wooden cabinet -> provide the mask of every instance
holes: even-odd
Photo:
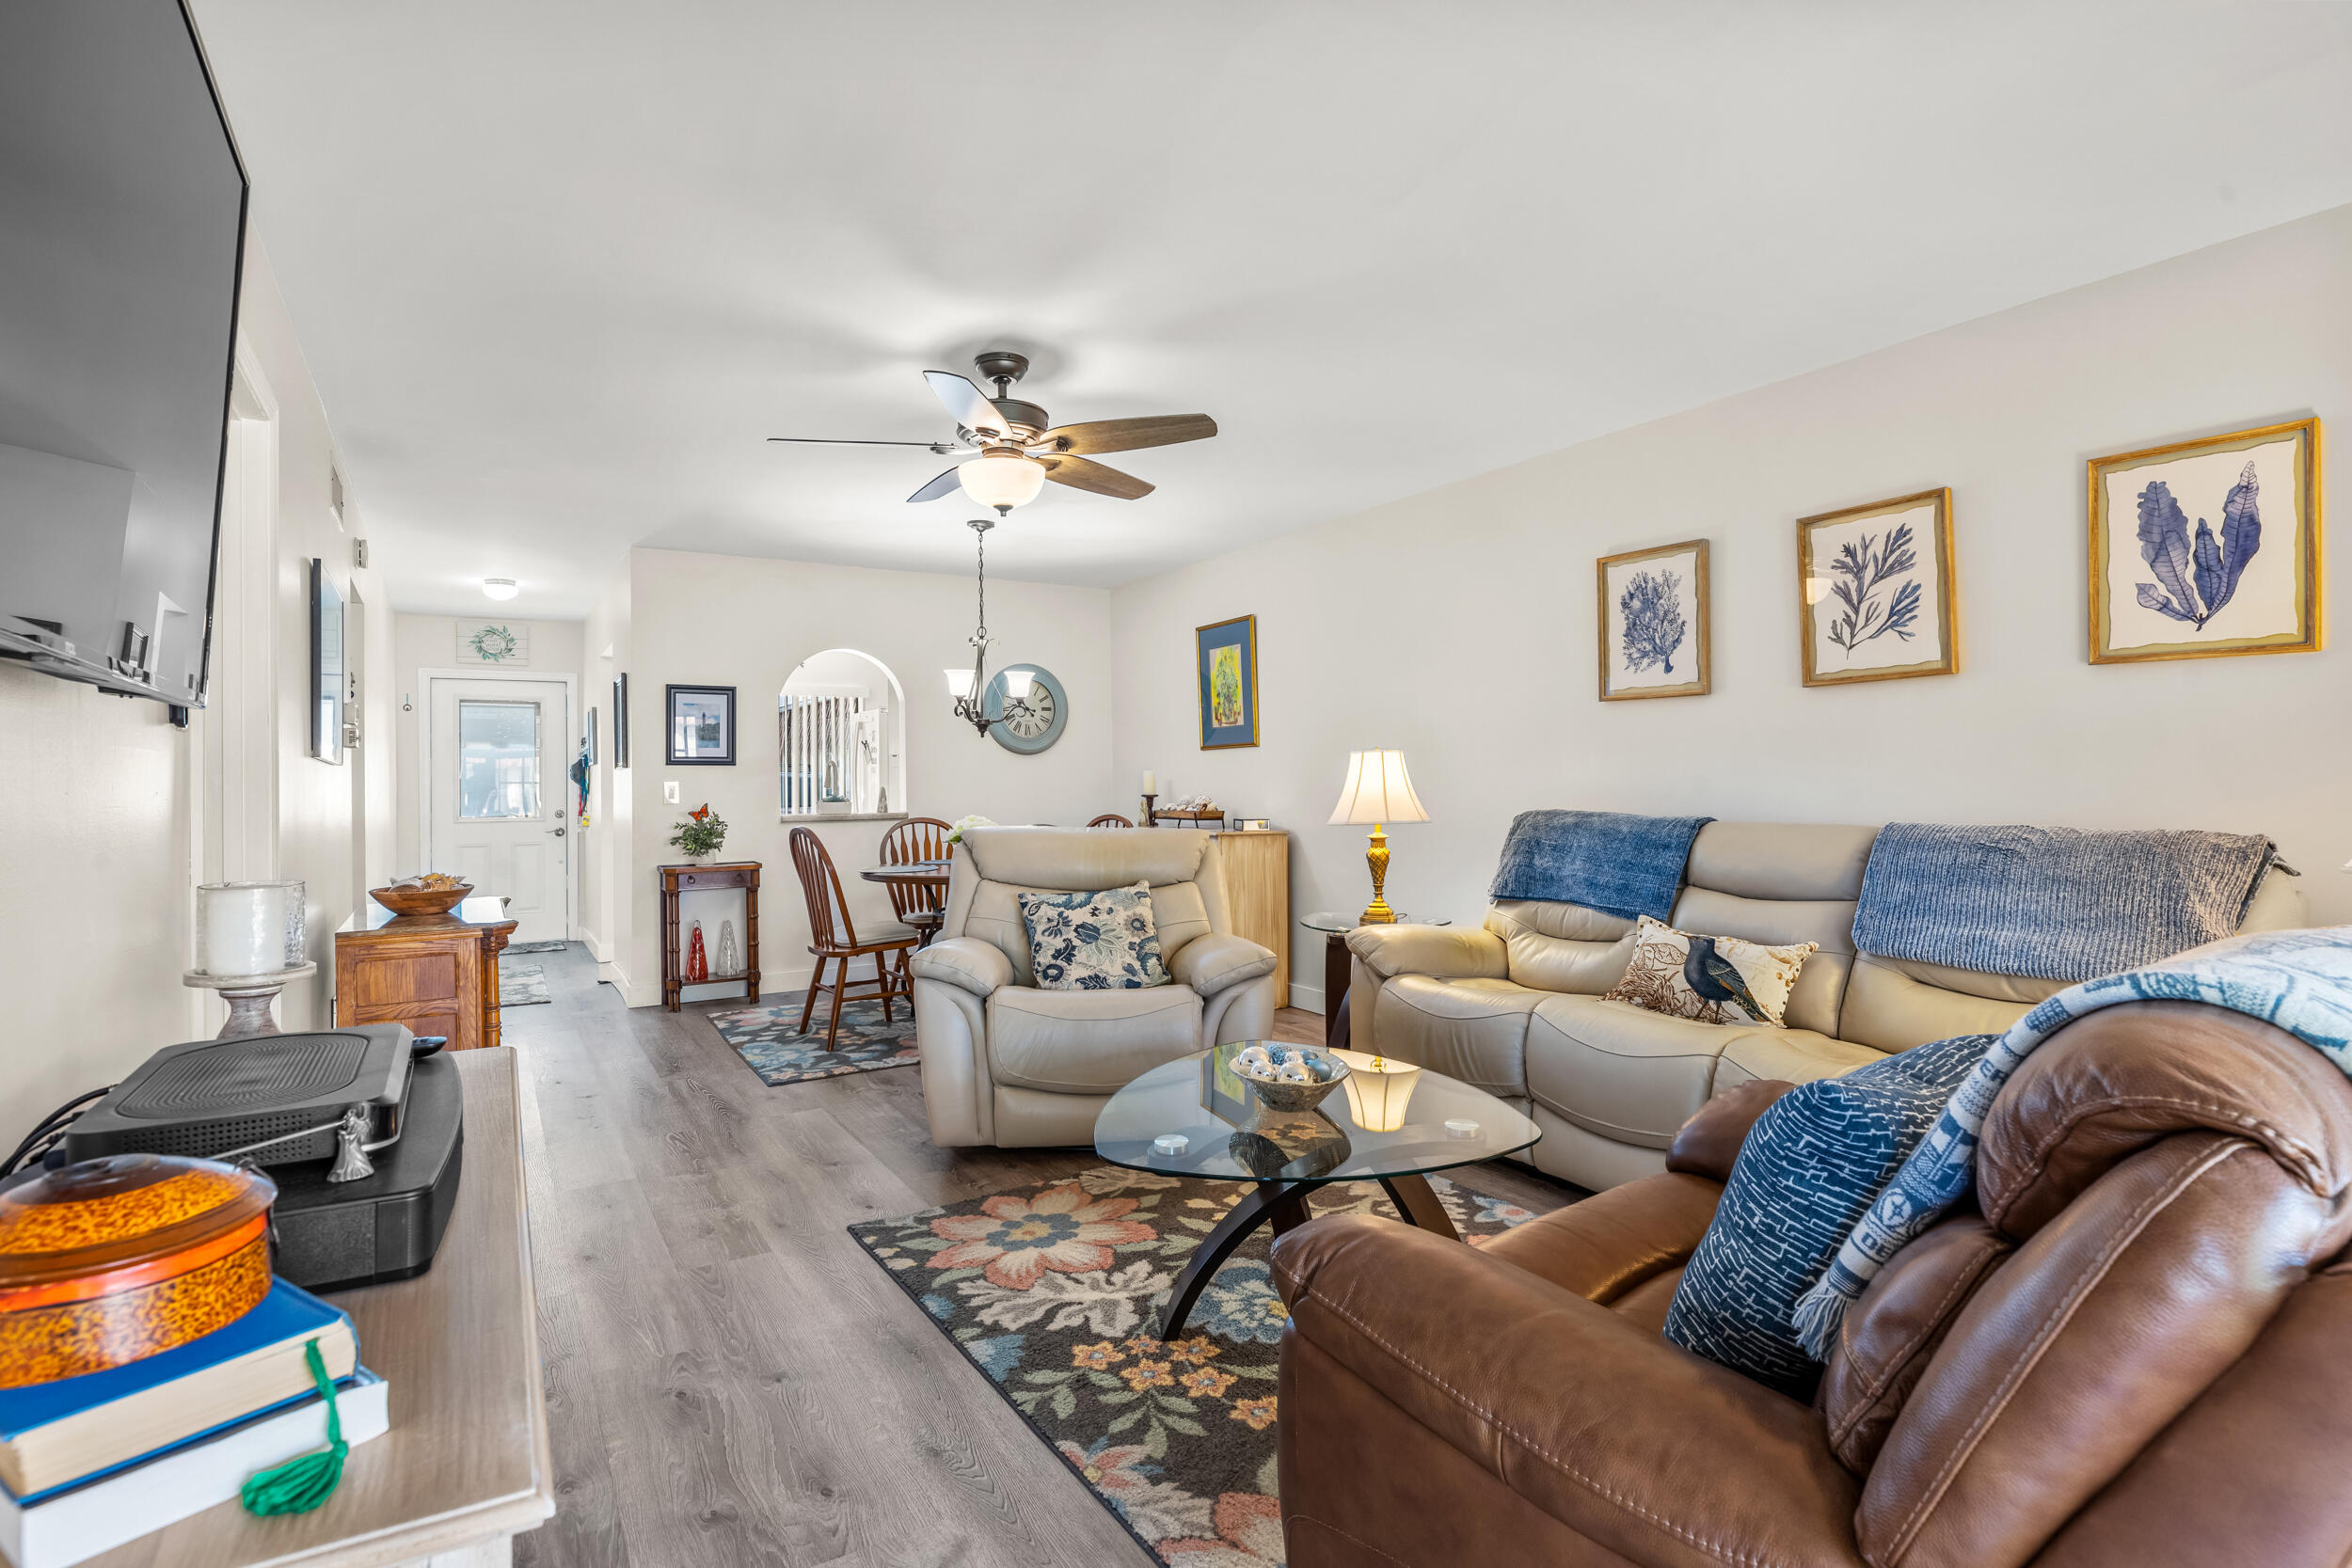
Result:
[[[1273,950],[1277,954],[1278,1006],[1290,1006],[1291,955],[1288,833],[1279,830],[1248,831],[1214,831],[1235,933]]]
[[[502,899],[484,896],[468,899],[447,915],[398,917],[372,902],[335,934],[335,1017],[338,1023],[400,1022],[417,1036],[446,1036],[451,1050],[478,1049],[501,1044],[498,958],[516,926],[504,915]]]

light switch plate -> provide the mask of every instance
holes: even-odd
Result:
[[[680,787],[678,781],[664,781],[663,789],[665,802],[677,805],[681,801]]]

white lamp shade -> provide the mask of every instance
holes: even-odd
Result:
[[[1413,789],[1402,752],[1392,749],[1351,752],[1347,777],[1338,802],[1328,821],[1330,825],[1375,825],[1395,822],[1420,822],[1431,819]]]
[[[967,667],[961,669],[946,668],[943,671],[950,697],[962,697],[970,695],[976,670]]]
[[[1002,675],[1006,685],[1006,696],[1009,701],[1023,701],[1028,697],[1034,683],[1034,673],[1026,671],[1005,671]]]
[[[1422,1069],[1417,1066],[1345,1050],[1333,1052],[1351,1070],[1343,1083],[1352,1117],[1364,1131],[1391,1132],[1401,1130],[1410,1100]]]
[[[1025,457],[986,455],[963,462],[958,468],[960,486],[972,500],[992,507],[1010,507],[1025,504],[1037,498],[1046,478],[1043,467]]]

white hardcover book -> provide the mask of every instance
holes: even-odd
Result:
[[[326,1406],[316,1397],[72,1486],[42,1494],[24,1503],[0,1489],[0,1553],[16,1568],[65,1568],[215,1506],[234,1501],[251,1475],[326,1447]],[[388,1384],[363,1369],[336,1392],[343,1437],[355,1449],[389,1429]]]

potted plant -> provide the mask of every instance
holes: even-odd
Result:
[[[729,825],[706,803],[690,813],[689,817],[677,823],[668,842],[696,863],[705,861],[717,854],[723,847]]]

